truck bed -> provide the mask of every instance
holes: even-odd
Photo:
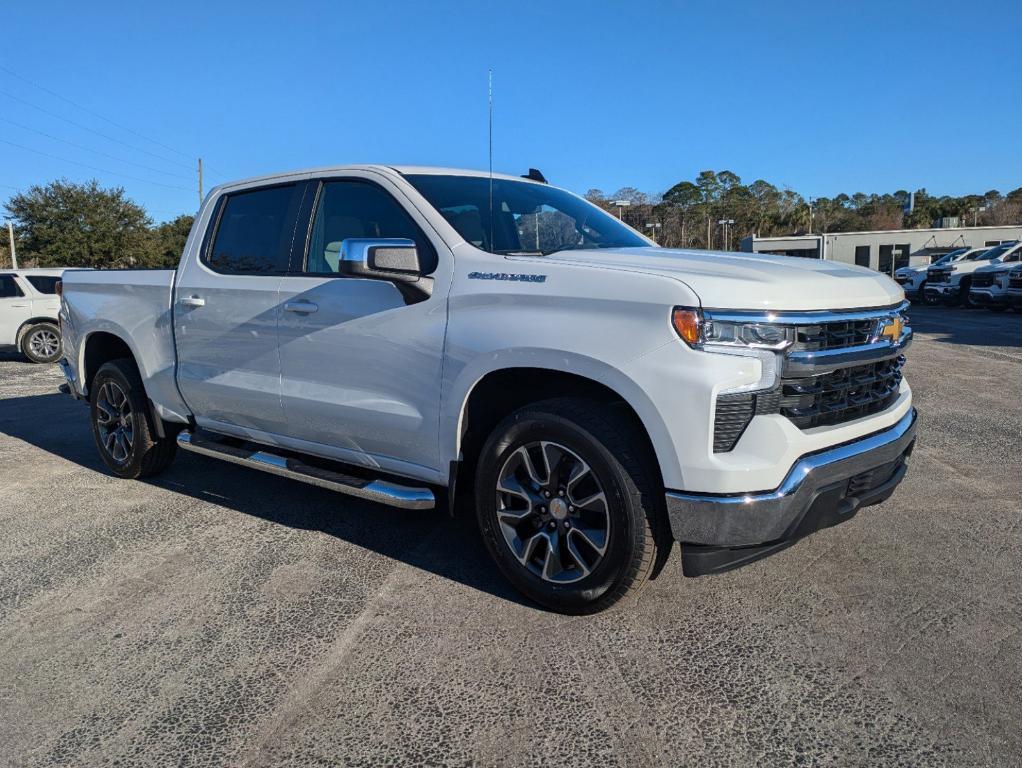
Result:
[[[86,370],[86,356],[88,340],[94,333],[111,333],[126,341],[133,353],[149,395],[162,416],[179,422],[188,413],[174,382],[175,360],[172,314],[173,287],[176,273],[174,269],[158,270],[104,270],[67,272],[63,279],[65,353],[76,358],[67,360],[84,387],[87,383],[86,377],[95,372]]]

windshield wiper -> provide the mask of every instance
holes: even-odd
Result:
[[[542,251],[515,250],[503,249],[501,250],[494,251],[492,252],[499,255],[520,256],[542,256],[547,255]]]

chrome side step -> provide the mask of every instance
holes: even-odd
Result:
[[[405,509],[423,510],[435,508],[435,497],[431,490],[423,487],[411,487],[376,479],[370,480],[347,475],[340,472],[305,464],[301,460],[275,454],[264,448],[234,446],[185,431],[177,436],[177,445],[184,450],[219,459],[360,498]]]

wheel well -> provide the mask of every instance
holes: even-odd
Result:
[[[82,373],[82,382],[86,391],[90,391],[92,382],[96,373],[103,364],[115,359],[126,358],[135,363],[134,355],[127,343],[117,336],[107,332],[97,332],[90,335],[86,342],[84,357],[84,369]]]
[[[491,372],[482,378],[471,391],[462,416],[460,452],[462,459],[458,473],[465,482],[460,482],[459,487],[470,486],[477,456],[487,438],[499,422],[516,410],[531,403],[558,397],[577,397],[591,399],[608,407],[620,408],[634,424],[648,451],[648,459],[655,468],[657,480],[661,479],[659,464],[649,435],[637,413],[623,397],[608,386],[580,375],[546,369],[528,368],[515,368]]]
[[[58,326],[58,320],[49,317],[41,316],[28,319],[22,323],[17,332],[16,337],[16,345],[20,347],[21,341],[24,336],[33,326],[45,323]]]

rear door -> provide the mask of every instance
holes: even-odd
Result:
[[[13,274],[0,274],[0,345],[11,345],[15,343],[17,332],[23,323],[31,317],[31,302]]]
[[[328,456],[414,474],[414,466],[437,469],[441,366],[446,318],[446,289],[450,279],[450,258],[438,262],[439,237],[435,243],[424,233],[430,225],[412,208],[399,203],[400,192],[366,178],[325,179],[309,192],[311,223],[307,235],[307,254],[294,274],[284,278],[281,286],[279,326],[283,397],[288,436],[303,443],[299,447]],[[345,238],[405,238],[415,241],[425,273],[435,275],[435,286],[431,296],[406,296],[392,282],[341,275],[338,271],[340,244]]]
[[[60,304],[59,299],[56,294],[56,284],[61,278],[57,275],[28,274],[22,276],[30,285],[34,292],[31,297],[32,303],[32,313],[34,317],[48,317],[56,320],[59,312]]]
[[[280,369],[277,345],[277,311],[281,278],[288,269],[298,214],[307,183],[303,181],[229,192],[219,200],[197,258],[186,259],[177,278],[173,309],[178,365],[177,378],[181,394],[201,426],[227,433],[260,437],[258,433],[279,434],[285,426],[280,398]]]

